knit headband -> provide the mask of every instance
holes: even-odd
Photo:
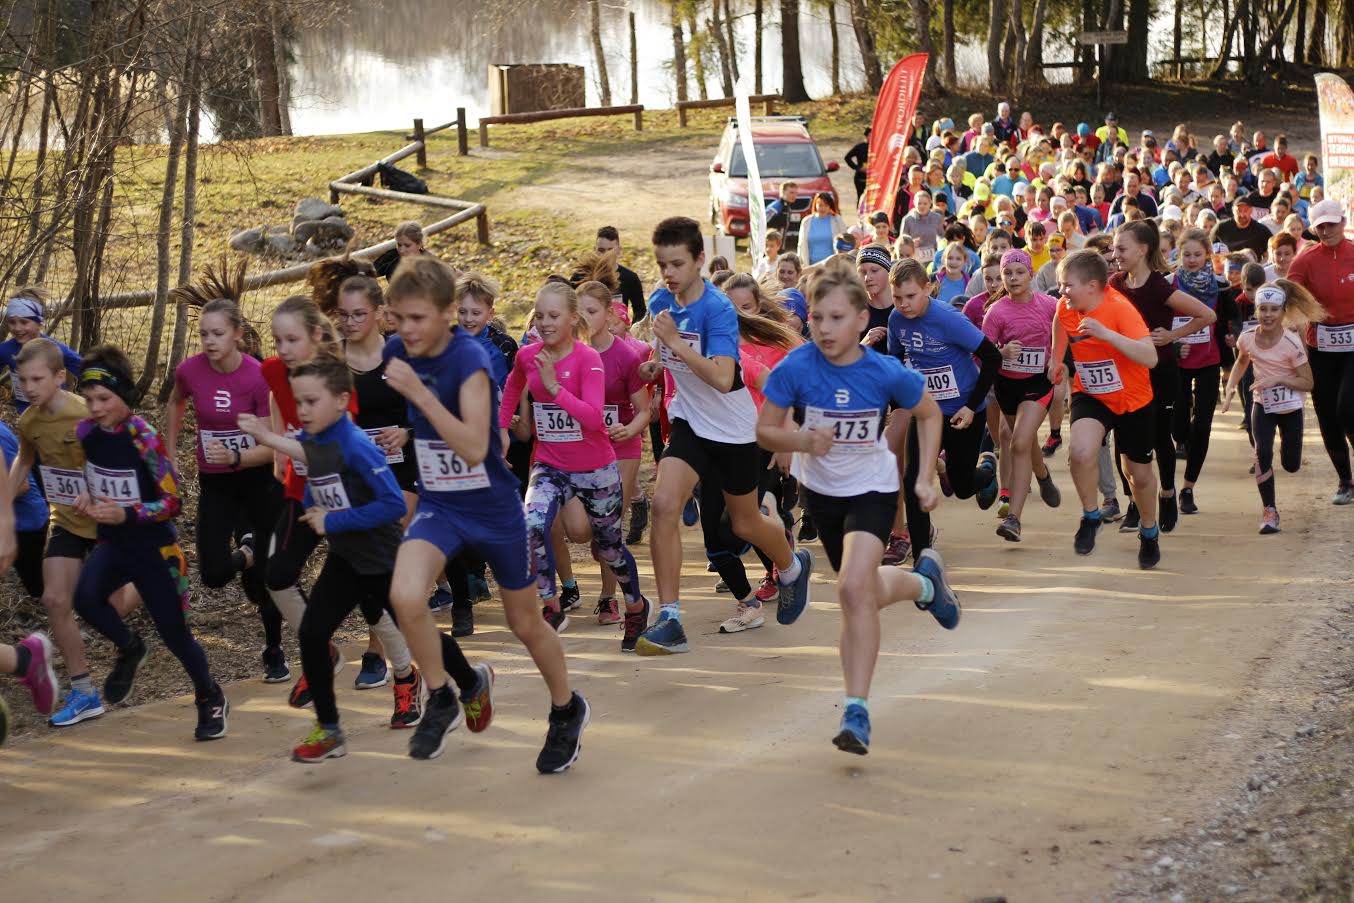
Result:
[[[887,250],[881,247],[870,245],[859,251],[857,255],[857,266],[866,263],[872,263],[887,271],[891,269],[892,263],[891,257]]]
[[[78,387],[83,389],[89,386],[102,386],[108,389],[120,398],[130,407],[134,406],[134,386],[117,375],[97,365],[84,368],[81,372]]]
[[[15,317],[33,320],[41,324],[44,319],[44,313],[42,304],[34,299],[25,297],[16,297],[9,300],[6,309],[6,318]]]

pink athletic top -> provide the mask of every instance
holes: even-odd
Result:
[[[539,343],[520,349],[505,385],[499,413],[499,426],[509,426],[525,389],[533,396],[531,415],[537,439],[534,454],[537,461],[567,472],[585,472],[599,469],[616,460],[616,455],[603,425],[606,383],[602,357],[586,343],[574,341],[571,352],[554,365],[560,392],[552,400],[542,383],[534,361],[545,346]]]
[[[207,464],[204,454],[204,443],[218,440],[233,450],[242,450],[256,444],[241,432],[238,423],[238,416],[245,412],[266,419],[270,416],[268,383],[264,379],[260,362],[248,355],[242,355],[240,365],[232,373],[222,373],[213,367],[205,354],[200,353],[184,360],[175,371],[176,386],[180,397],[192,400],[198,427],[198,438],[194,445],[199,473],[225,473],[234,469],[226,465]]]
[[[1036,291],[1029,302],[1018,302],[1007,296],[1002,297],[988,309],[983,321],[983,333],[995,345],[1004,345],[1018,340],[1023,348],[1020,357],[1014,360],[1003,360],[999,373],[1002,377],[1020,379],[1043,375],[1047,369],[1052,342],[1052,325],[1058,299]]]
[[[605,351],[599,353],[603,366],[605,379],[604,408],[604,419],[608,424],[621,425],[628,424],[636,417],[631,395],[645,388],[647,384],[639,376],[639,365],[648,359],[648,347],[644,344],[645,354],[641,358],[636,349],[624,341],[615,339]],[[637,460],[642,456],[643,434],[638,434],[630,439],[620,443],[612,443],[617,460]]]

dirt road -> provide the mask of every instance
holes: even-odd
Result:
[[[347,758],[308,768],[285,759],[312,715],[286,708],[283,688],[241,682],[227,687],[234,707],[227,740],[193,744],[188,699],[147,705],[7,749],[0,757],[0,792],[8,822],[0,872],[8,899],[298,900],[377,893],[391,899],[632,900],[816,899],[962,901],[1000,893],[1010,900],[1100,900],[1112,894],[1113,872],[1142,836],[1197,810],[1234,778],[1229,766],[1250,751],[1228,720],[1241,705],[1284,705],[1249,693],[1267,671],[1322,649],[1291,650],[1283,641],[1332,605],[1343,580],[1332,568],[1349,550],[1329,538],[1348,512],[1325,504],[1329,467],[1311,430],[1307,472],[1279,478],[1286,532],[1266,539],[1255,535],[1256,498],[1236,417],[1220,416],[1196,515],[1163,541],[1164,564],[1151,574],[1135,569],[1136,540],[1108,531],[1089,560],[1071,553],[1076,506],[1061,455],[1053,466],[1068,502],[1053,512],[1032,501],[1020,546],[997,539],[993,514],[950,501],[940,513],[941,543],[966,610],[960,630],[947,634],[910,606],[885,612],[885,642],[872,698],[876,736],[868,758],[847,757],[830,746],[842,697],[835,647],[839,619],[830,573],[814,577],[815,602],[798,625],[721,638],[715,631],[728,606],[696,559],[686,568],[693,653],[654,661],[620,655],[616,631],[579,618],[564,636],[570,663],[594,710],[581,761],[566,776],[538,777],[532,763],[544,730],[543,687],[492,604],[479,606],[480,630],[466,645],[471,657],[492,662],[499,673],[498,716],[487,734],[455,734],[443,758],[426,764],[404,758],[407,735],[386,730],[388,691],[353,691],[355,648],[338,686],[351,744]],[[584,580],[585,601],[597,591],[591,575]]]

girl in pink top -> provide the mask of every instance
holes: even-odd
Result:
[[[1009,508],[996,533],[1011,542],[1021,541],[1021,517],[1030,486],[1031,472],[1038,480],[1041,498],[1050,508],[1059,506],[1061,499],[1038,445],[1038,432],[1055,394],[1047,375],[1048,359],[1052,344],[1052,325],[1057,303],[1053,297],[1031,291],[1033,269],[1029,255],[1023,250],[1010,250],[1002,256],[1000,271],[1005,294],[988,307],[983,322],[983,334],[1001,351],[1003,361],[993,386],[998,404],[1009,431],[1003,431],[1001,459],[1011,461]]]
[[[637,567],[621,536],[623,490],[612,444],[604,426],[605,372],[600,354],[575,338],[581,326],[577,293],[565,283],[549,282],[537,293],[534,321],[542,342],[520,349],[505,385],[499,413],[499,427],[509,428],[525,389],[531,391],[530,411],[518,424],[534,428],[537,442],[525,504],[531,557],[546,620],[557,632],[565,629],[569,620],[561,608],[555,584],[555,556],[551,539],[552,526],[560,509],[573,498],[579,498],[590,520],[597,555],[615,574],[626,600],[625,631],[637,635],[648,626],[648,602],[640,595]]]

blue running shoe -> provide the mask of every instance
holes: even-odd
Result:
[[[49,724],[54,727],[66,727],[100,716],[105,711],[97,691],[86,694],[72,687],[61,709],[49,718]]]
[[[660,616],[660,620],[641,634],[636,641],[635,653],[642,656],[668,655],[688,652],[689,648],[687,638],[679,618],[671,616]]]
[[[428,604],[429,610],[435,613],[447,610],[453,605],[453,596],[450,591],[437,587],[430,596],[428,600]]]
[[[862,756],[868,754],[871,728],[868,711],[864,707],[852,704],[848,706],[843,714],[840,731],[833,740],[834,745],[840,750]]]
[[[683,524],[688,527],[695,526],[699,519],[699,504],[695,495],[688,499],[683,509],[682,516]]]
[[[976,500],[981,510],[989,510],[996,500],[999,490],[999,485],[997,475],[997,457],[991,452],[984,452],[975,470]]]
[[[934,587],[934,595],[931,602],[924,604],[917,601],[916,606],[922,610],[929,610],[944,629],[954,630],[959,624],[962,610],[956,595],[946,582],[942,557],[936,550],[929,548],[923,551],[914,569],[915,573],[928,578]]]
[[[367,652],[362,655],[360,671],[355,680],[355,688],[360,690],[384,687],[388,681],[388,668],[383,656],[375,653]]]
[[[777,611],[777,621],[782,625],[792,625],[803,613],[810,601],[810,579],[814,564],[813,556],[809,550],[800,548],[794,554],[801,566],[801,573],[793,583],[788,585],[780,584]]]

